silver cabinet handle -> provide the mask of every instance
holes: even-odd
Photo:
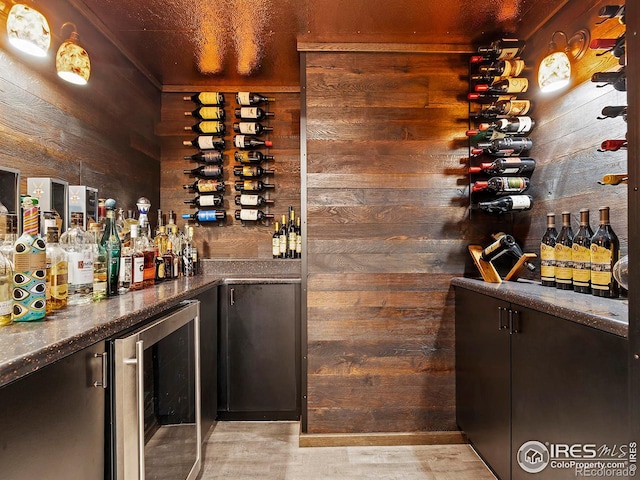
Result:
[[[520,320],[519,311],[517,310],[513,310],[509,309],[509,321],[510,333],[512,334],[516,334],[520,333]]]
[[[94,387],[101,387],[104,389],[108,388],[107,376],[108,356],[107,351],[102,353],[95,353],[94,358],[100,357],[102,362],[102,380],[95,381],[93,384]]]
[[[508,309],[505,307],[499,306],[498,309],[498,328],[499,330],[503,330],[507,328],[507,325],[503,323],[503,316],[504,312]]]
[[[230,304],[232,307],[235,303],[235,298],[234,293],[235,295],[235,290],[234,288],[230,288]]]
[[[136,390],[138,425],[138,455],[139,479],[144,480],[145,476],[144,443],[144,341],[138,340],[135,347],[136,354],[135,358],[124,360],[125,364],[136,366]]]

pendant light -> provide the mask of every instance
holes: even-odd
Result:
[[[67,22],[62,25],[62,31],[66,26],[71,26],[73,30],[70,37],[59,46],[56,57],[56,69],[59,77],[71,83],[79,85],[86,85],[90,75],[90,62],[88,54],[85,49],[78,44],[79,36],[76,30],[76,26],[71,22]]]
[[[28,54],[35,56],[42,57],[46,56],[48,50],[51,42],[51,32],[46,18],[38,11],[24,4],[15,4],[9,12],[6,24],[9,42],[18,49]]]
[[[589,44],[589,31],[585,29],[581,29],[568,39],[565,33],[561,31],[557,31],[553,33],[549,47],[549,53],[541,62],[538,71],[538,83],[542,92],[550,92],[558,90],[569,85],[571,76],[571,61],[576,61],[580,59],[586,51]],[[559,48],[554,39],[558,34],[565,38],[565,46],[563,49]]]

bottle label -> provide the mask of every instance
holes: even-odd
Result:
[[[590,246],[591,271],[591,285],[593,289],[602,290],[608,290],[612,281],[612,275],[611,266],[613,255],[612,250],[593,244]]]
[[[516,116],[525,115],[529,110],[531,105],[529,100],[512,100],[508,103],[508,107],[504,114],[510,116]]]
[[[94,273],[92,253],[91,249],[85,249],[84,251],[78,252],[68,252],[68,279],[70,284],[77,285],[90,285],[93,283]]]
[[[567,284],[572,284],[573,267],[572,262],[572,248],[563,244],[557,243],[555,246],[555,271],[556,283]]]
[[[239,126],[240,133],[245,134],[255,135],[257,130],[256,126],[257,124],[253,122],[241,122],[240,121]]]
[[[237,95],[237,99],[239,104],[242,105],[249,105],[251,104],[250,97],[250,92],[238,92]]]
[[[504,62],[505,66],[500,76],[503,77],[516,77],[521,74],[524,69],[525,65],[525,61],[518,59],[511,60],[507,60]]]
[[[528,87],[528,80],[525,78],[516,77],[516,78],[511,77],[507,79],[508,83],[506,93],[522,93],[527,91]]]
[[[210,211],[206,210],[200,210],[202,211],[198,211],[197,216],[198,221],[211,221],[213,222],[218,221],[215,210]]]
[[[258,117],[258,111],[257,107],[244,107],[240,109],[240,114],[242,118],[255,119],[259,118]]]
[[[209,149],[213,149],[214,147],[213,136],[206,135],[204,136],[199,136],[197,139],[198,147],[203,150]]]
[[[275,258],[276,257],[280,255],[280,240],[279,236],[276,236],[272,238],[272,254]]]
[[[287,252],[287,235],[285,234],[280,234],[279,239],[280,249],[280,253],[281,255]]]
[[[589,287],[591,275],[591,253],[589,248],[574,243],[572,247],[573,278],[573,282],[575,286]]]
[[[251,191],[258,190],[258,186],[256,182],[248,180],[243,182],[243,190]]]
[[[120,285],[128,287],[131,283],[132,277],[132,257],[127,255],[123,255],[120,260],[119,281]]]
[[[541,270],[541,280],[551,282],[555,281],[555,247],[542,243],[540,246]]]
[[[503,187],[502,191],[507,192],[521,192],[526,189],[526,184],[525,180],[521,177],[502,177],[502,183]]]
[[[212,121],[203,121],[198,124],[199,130],[203,133],[207,134],[214,133],[220,133],[224,131],[224,125],[222,122]]]
[[[43,249],[43,251],[35,253],[14,254],[14,271],[25,272],[33,272],[39,270],[46,270],[46,253]]]
[[[217,204],[217,197],[214,195],[205,195],[199,197],[199,202],[200,206],[216,206]]]
[[[258,210],[248,209],[243,209],[241,210],[240,211],[240,219],[242,220],[253,221],[257,221],[258,219]]]
[[[205,119],[221,119],[224,114],[224,110],[218,107],[202,107],[199,111],[200,116]]]
[[[525,210],[531,208],[531,201],[529,195],[516,195],[511,197],[513,203],[512,210]]]
[[[49,297],[55,300],[65,300],[68,296],[68,263],[64,261],[51,265],[49,276]]]
[[[218,92],[200,92],[197,97],[200,102],[201,103],[207,105],[215,105],[220,103],[220,97]]]
[[[500,52],[500,53],[497,58],[502,60],[505,59],[512,59],[517,57],[519,50],[519,48],[515,47],[504,47]]]
[[[288,235],[288,247],[289,251],[295,252],[296,248],[296,233],[291,231]]]
[[[300,235],[296,235],[296,252],[300,257],[302,250],[302,236]]]
[[[12,310],[12,302],[13,301],[10,300],[6,301],[0,301],[0,316],[2,316],[10,314]]]
[[[132,283],[137,284],[142,283],[144,279],[144,256],[134,257],[132,264]]]
[[[258,206],[259,202],[259,195],[252,195],[242,194],[240,197],[240,204],[244,206]]]
[[[198,192],[203,193],[215,192],[218,191],[219,182],[215,181],[204,181],[200,180],[197,184],[197,188]]]
[[[236,135],[234,138],[234,144],[236,148],[245,148],[245,135]]]

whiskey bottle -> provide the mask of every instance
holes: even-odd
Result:
[[[97,222],[89,222],[89,232],[92,238],[93,264],[93,291],[92,298],[94,302],[98,302],[107,298],[107,278],[106,253],[104,248],[101,244],[100,241],[102,234],[101,230],[103,225]]]
[[[270,161],[274,159],[274,157],[270,155],[266,155],[259,151],[243,151],[237,151],[233,154],[236,161],[244,165],[248,165],[259,164],[265,161]]]
[[[564,290],[573,290],[573,285],[572,247],[574,235],[571,226],[571,212],[562,212],[562,227],[556,239],[555,250],[555,274],[556,288]]]
[[[202,106],[190,112],[184,112],[184,116],[192,116],[199,119],[204,120],[225,120],[225,112],[224,108],[219,107],[215,106]]]
[[[190,96],[185,96],[182,98],[186,101],[192,101],[199,105],[211,105],[216,106],[225,104],[225,98],[223,93],[219,92],[200,92],[194,94]]]
[[[202,150],[210,150],[215,149],[221,151],[225,149],[225,140],[216,136],[212,135],[201,135],[190,141],[183,141],[183,146],[192,146],[198,148]]]
[[[547,213],[547,229],[541,240],[540,248],[541,270],[541,282],[542,286],[555,287],[555,249],[557,234],[555,226],[555,213]]]
[[[273,127],[264,126],[260,123],[256,122],[235,122],[233,125],[233,129],[235,133],[251,135],[260,135],[266,132],[273,131]]]
[[[478,208],[489,213],[506,213],[516,211],[523,211],[530,210],[533,205],[533,198],[529,195],[511,195],[505,196],[492,201],[482,202],[478,202]]]
[[[534,159],[529,157],[509,157],[505,158],[497,158],[494,162],[488,163],[483,163],[479,166],[475,166],[469,167],[469,173],[482,173],[493,176],[510,175],[526,175],[530,176],[534,171],[536,163]]]
[[[272,147],[273,145],[270,140],[262,140],[254,136],[244,135],[234,135],[234,147],[241,149],[250,149],[262,147]]]
[[[209,194],[207,195],[201,195],[197,196],[193,199],[184,201],[185,204],[195,205],[199,207],[218,207],[223,206],[224,202],[223,196],[218,194]]]
[[[261,94],[249,92],[237,92],[236,97],[236,101],[238,105],[245,106],[253,106],[258,105],[264,103],[274,102],[276,98],[261,95]]]
[[[591,291],[594,296],[613,298],[619,297],[619,288],[617,282],[612,274],[613,265],[618,261],[619,253],[619,242],[618,238],[611,227],[609,219],[609,207],[600,207],[599,212],[599,228],[591,239],[590,253],[591,269]]]
[[[130,290],[134,291],[144,288],[144,254],[138,241],[140,226],[138,225],[131,225],[131,245],[132,269]]]
[[[274,214],[267,214],[261,210],[253,209],[241,209],[239,210],[235,210],[234,216],[236,220],[247,221],[262,221],[266,219],[270,219],[274,218]]]
[[[248,120],[252,120],[259,121],[271,117],[275,116],[275,112],[268,112],[258,107],[243,107],[241,108],[236,108],[234,111],[234,115],[237,119]]]
[[[216,150],[205,150],[192,155],[185,155],[184,158],[186,160],[190,160],[207,164],[222,165],[224,161],[224,156],[222,151]]]
[[[591,293],[591,287],[590,282],[591,272],[590,251],[591,239],[594,234],[589,224],[589,210],[585,208],[580,210],[580,227],[573,239],[572,253],[573,275],[573,279],[574,291],[581,293]]]
[[[271,169],[265,169],[256,165],[246,166],[234,167],[234,176],[251,179],[261,177],[267,175],[272,175],[276,172]]]

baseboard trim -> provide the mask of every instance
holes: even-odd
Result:
[[[299,432],[299,447],[324,447],[347,446],[391,446],[414,445],[429,445],[462,444],[468,443],[466,436],[462,431],[438,431],[436,432],[413,432],[391,433],[367,433],[345,434],[341,433],[331,434],[312,434]]]

